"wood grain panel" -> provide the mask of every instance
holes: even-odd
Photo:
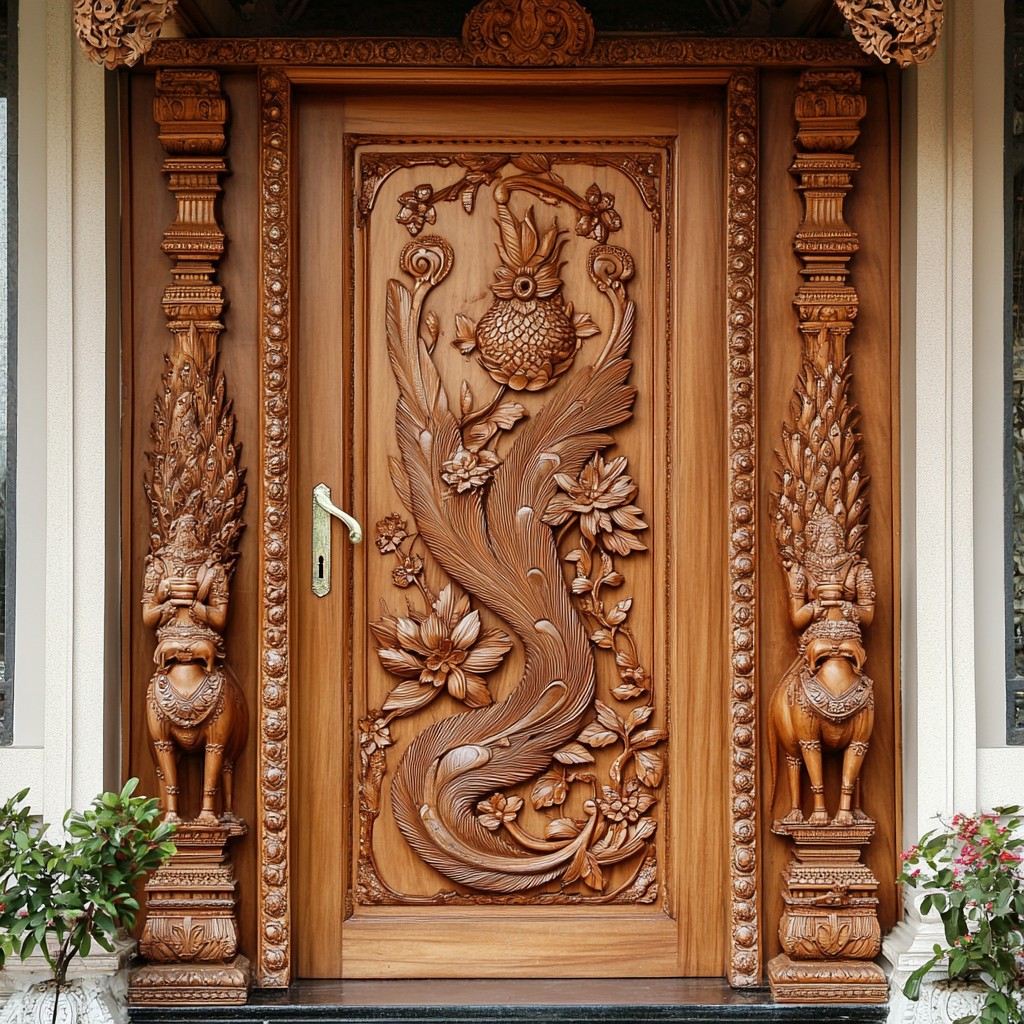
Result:
[[[296,113],[296,156],[301,172],[295,207],[297,213],[294,364],[297,397],[294,441],[297,454],[293,499],[296,578],[292,583],[295,605],[294,776],[294,897],[305,912],[295,918],[296,970],[299,977],[341,977],[342,919],[348,882],[347,825],[352,813],[347,782],[352,770],[348,752],[348,651],[338,651],[351,613],[351,561],[349,543],[340,524],[332,524],[332,593],[322,600],[313,595],[310,584],[311,492],[320,481],[329,484],[336,504],[352,509],[345,439],[352,423],[343,416],[350,397],[352,372],[346,358],[347,321],[343,271],[346,215],[343,181],[343,102],[337,96],[301,94]],[[389,414],[381,409],[381,430],[386,429]]]
[[[725,215],[724,211],[725,99],[722,91],[686,92],[678,107],[678,168],[673,269],[676,299],[673,311],[679,338],[671,373],[673,421],[674,478],[668,498],[678,524],[672,540],[674,621],[684,637],[679,677],[671,689],[672,732],[676,739],[673,792],[674,842],[682,869],[677,880],[681,975],[714,976],[724,973],[728,931],[728,686],[727,610],[728,606],[726,452],[726,336],[724,290]]]
[[[893,318],[892,290],[898,275],[892,232],[898,219],[891,182],[890,93],[885,73],[864,73],[863,88],[868,107],[854,154],[862,165],[845,205],[847,223],[859,234],[860,249],[850,262],[850,280],[860,296],[860,311],[847,349],[851,356],[852,396],[859,408],[871,508],[865,554],[873,570],[878,596],[874,621],[864,637],[869,660],[864,668],[875,682],[876,720],[862,778],[864,810],[879,823],[865,860],[879,881],[879,917],[884,934],[896,922],[898,895],[894,880],[897,836],[898,654],[894,641],[897,631],[899,546],[897,508],[898,468],[895,464],[898,386],[893,363],[898,327]],[[770,269],[761,275],[762,352],[759,364],[759,406],[760,490],[763,497],[775,484],[773,459],[768,454],[781,443],[781,430],[800,364],[802,344],[792,303],[799,281],[792,242],[803,211],[788,171],[793,161],[793,102],[798,74],[770,72],[763,77],[761,242],[763,266]],[[763,706],[796,653],[797,638],[788,620],[785,580],[774,547],[766,498],[757,507],[762,539],[759,586],[759,656]],[[773,926],[783,910],[776,880],[788,858],[788,844],[769,833],[774,814],[768,804],[770,781],[767,757],[762,757],[763,863],[766,961],[780,950]],[[825,780],[827,806],[838,804],[838,762],[830,758]],[[767,750],[762,716],[761,750]]]

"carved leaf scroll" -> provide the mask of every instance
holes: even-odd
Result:
[[[605,460],[606,430],[630,417],[636,388],[626,383],[635,311],[626,289],[635,269],[630,253],[618,246],[593,245],[587,258],[588,276],[612,308],[612,326],[603,344],[591,340],[586,358],[576,353],[599,329],[562,298],[563,235],[547,205],[581,200],[554,175],[546,157],[515,159],[516,174],[492,178],[498,261],[490,286],[493,303],[477,324],[457,313],[455,345],[465,354],[474,352],[498,389],[482,402],[465,380],[456,401],[448,397],[436,367],[439,324],[425,308],[426,296],[447,277],[457,253],[440,236],[416,237],[402,250],[401,267],[414,283],[388,282],[387,348],[400,395],[397,412],[398,459],[392,461],[391,476],[406,513],[392,512],[377,523],[377,548],[394,561],[391,582],[406,593],[406,615],[386,613],[371,624],[381,664],[396,681],[383,704],[360,720],[361,800],[359,898],[367,902],[469,901],[474,891],[492,901],[533,899],[523,895],[557,879],[562,892],[538,894],[541,902],[648,901],[657,893],[653,840],[658,822],[650,815],[664,778],[666,731],[653,725],[652,687],[628,620],[633,601],[615,561],[647,548],[641,538],[647,527],[625,456]],[[391,804],[399,830],[420,858],[470,893],[440,893],[428,898],[398,894],[382,881],[373,861],[373,825],[379,814],[388,753],[398,721],[419,714],[444,690],[470,709],[419,733],[405,751],[392,782]],[[495,703],[485,675],[499,675],[513,639],[501,628],[484,628],[477,604],[508,625],[526,654],[523,676],[505,699]],[[613,661],[620,680],[607,699],[628,705],[620,711],[595,697],[597,656]],[[551,391],[545,403],[532,414],[506,394],[510,390]],[[634,860],[633,876],[616,890],[608,887],[608,866]],[[527,803],[551,814],[539,836],[520,820]],[[540,198],[546,206],[512,209],[516,191]],[[425,567],[428,560],[445,585],[431,588]],[[560,380],[579,357],[585,364]],[[595,185],[595,206],[606,193]]]
[[[875,56],[884,63],[895,62],[900,68],[922,63],[931,57],[939,43],[943,24],[943,0],[835,0],[836,5],[850,25],[855,38],[865,52]]]
[[[163,23],[173,12],[179,0],[74,0],[74,24],[81,48],[88,58],[110,70],[123,66],[132,67],[148,52],[159,35]]]

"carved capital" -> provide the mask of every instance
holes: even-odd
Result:
[[[575,63],[588,54],[594,44],[594,26],[589,14],[574,0],[484,0],[467,15],[463,29],[463,44],[473,63],[489,65],[524,66],[561,66]]]
[[[861,91],[861,74],[851,70],[806,71],[801,77],[794,107],[798,128],[798,143],[808,153],[838,153],[852,148],[859,135],[859,123],[866,114],[866,100]]]
[[[850,25],[853,35],[865,53],[875,56],[884,63],[894,62],[901,67],[922,63],[931,57],[938,45],[943,27],[943,0],[842,0],[835,0],[836,5]]]
[[[173,12],[179,0],[74,0],[74,24],[81,48],[89,59],[111,70],[124,66],[132,67],[149,51],[159,34],[164,22]]]

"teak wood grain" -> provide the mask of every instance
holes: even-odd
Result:
[[[291,730],[282,755],[290,768],[290,903],[275,914],[290,927],[294,976],[615,976],[627,948],[650,975],[723,975],[730,956],[730,747],[729,404],[726,305],[726,70],[687,75],[590,71],[566,92],[553,83],[569,80],[549,71],[525,92],[516,73],[488,75],[489,93],[404,96],[386,88],[345,92],[329,68],[309,69],[294,94],[290,227],[293,256],[290,574]],[[352,704],[379,667],[372,647],[344,643],[379,612],[366,606],[366,566],[373,563],[374,485],[368,484],[367,459],[380,476],[381,438],[394,432],[394,394],[364,393],[368,354],[350,340],[357,299],[379,322],[381,297],[350,292],[349,244],[354,233],[344,135],[552,139],[586,134],[596,137],[662,136],[673,153],[666,266],[671,285],[665,332],[672,350],[663,367],[641,354],[633,379],[641,388],[636,419],[616,429],[616,449],[649,465],[642,492],[652,550],[668,562],[647,574],[645,611],[654,668],[675,665],[659,708],[668,729],[671,764],[658,847],[665,901],[629,907],[354,907],[359,817],[355,788],[359,765]],[[853,397],[860,407],[872,502],[869,551],[879,595],[867,669],[875,680],[878,718],[864,776],[866,808],[880,824],[867,861],[879,879],[883,930],[896,920],[895,837],[898,833],[898,420],[896,213],[893,92],[882,73],[864,72],[868,109],[856,153],[862,165],[845,212],[862,245],[850,266],[862,304],[852,345]],[[136,620],[148,534],[143,478],[151,407],[169,337],[159,301],[169,273],[159,240],[175,211],[160,170],[162,155],[152,118],[152,78],[138,72],[129,77],[126,150],[125,353],[124,766],[152,793],[157,786],[145,740],[145,688],[152,671],[152,641]],[[257,534],[267,495],[258,492],[260,347],[259,264],[260,123],[255,74],[241,70],[222,77],[231,108],[222,219],[229,244],[218,271],[228,304],[221,350],[252,490],[227,631],[233,664],[253,710],[253,734],[237,772],[238,810],[251,823],[257,820],[258,594],[262,586]],[[791,176],[795,71],[760,72],[757,302],[758,568],[756,650],[759,708],[793,657],[783,578],[771,548],[766,496],[773,483],[773,456],[801,354],[792,299],[799,281],[791,240],[801,215]],[[332,595],[321,602],[309,593],[310,491],[321,480],[331,486],[335,502],[363,517],[367,547],[354,551],[335,524]],[[755,924],[765,960],[777,951],[778,879],[787,847],[771,835],[764,733],[757,744],[758,829],[756,886],[764,901]],[[256,830],[235,848],[242,950],[256,956],[259,837]],[[391,826],[389,866],[395,878],[438,882]],[[569,277],[565,292],[581,309],[596,308],[584,279]],[[630,89],[622,100],[592,93],[596,81]],[[455,88],[448,73],[433,76],[440,90]],[[654,401],[667,410],[661,422],[644,405]],[[402,276],[390,262],[376,280]],[[483,201],[474,220],[491,220]]]

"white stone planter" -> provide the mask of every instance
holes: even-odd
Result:
[[[67,986],[61,990],[57,1019],[58,1024],[127,1024],[126,994],[127,990],[127,964],[136,947],[135,939],[121,938],[114,941],[114,951],[108,952],[95,944],[88,958],[75,957],[71,963]],[[37,952],[22,962],[15,956],[9,957],[4,968],[0,970],[0,1024],[51,1024],[54,1004],[50,969],[42,953]]]
[[[53,1024],[54,1020],[59,1024],[127,1024],[127,1015],[123,1001],[114,997],[108,979],[80,978],[68,982],[60,991],[58,999],[55,983],[51,980],[15,990],[0,1011],[0,1024]],[[55,998],[57,1002],[56,1019],[54,1015]]]

